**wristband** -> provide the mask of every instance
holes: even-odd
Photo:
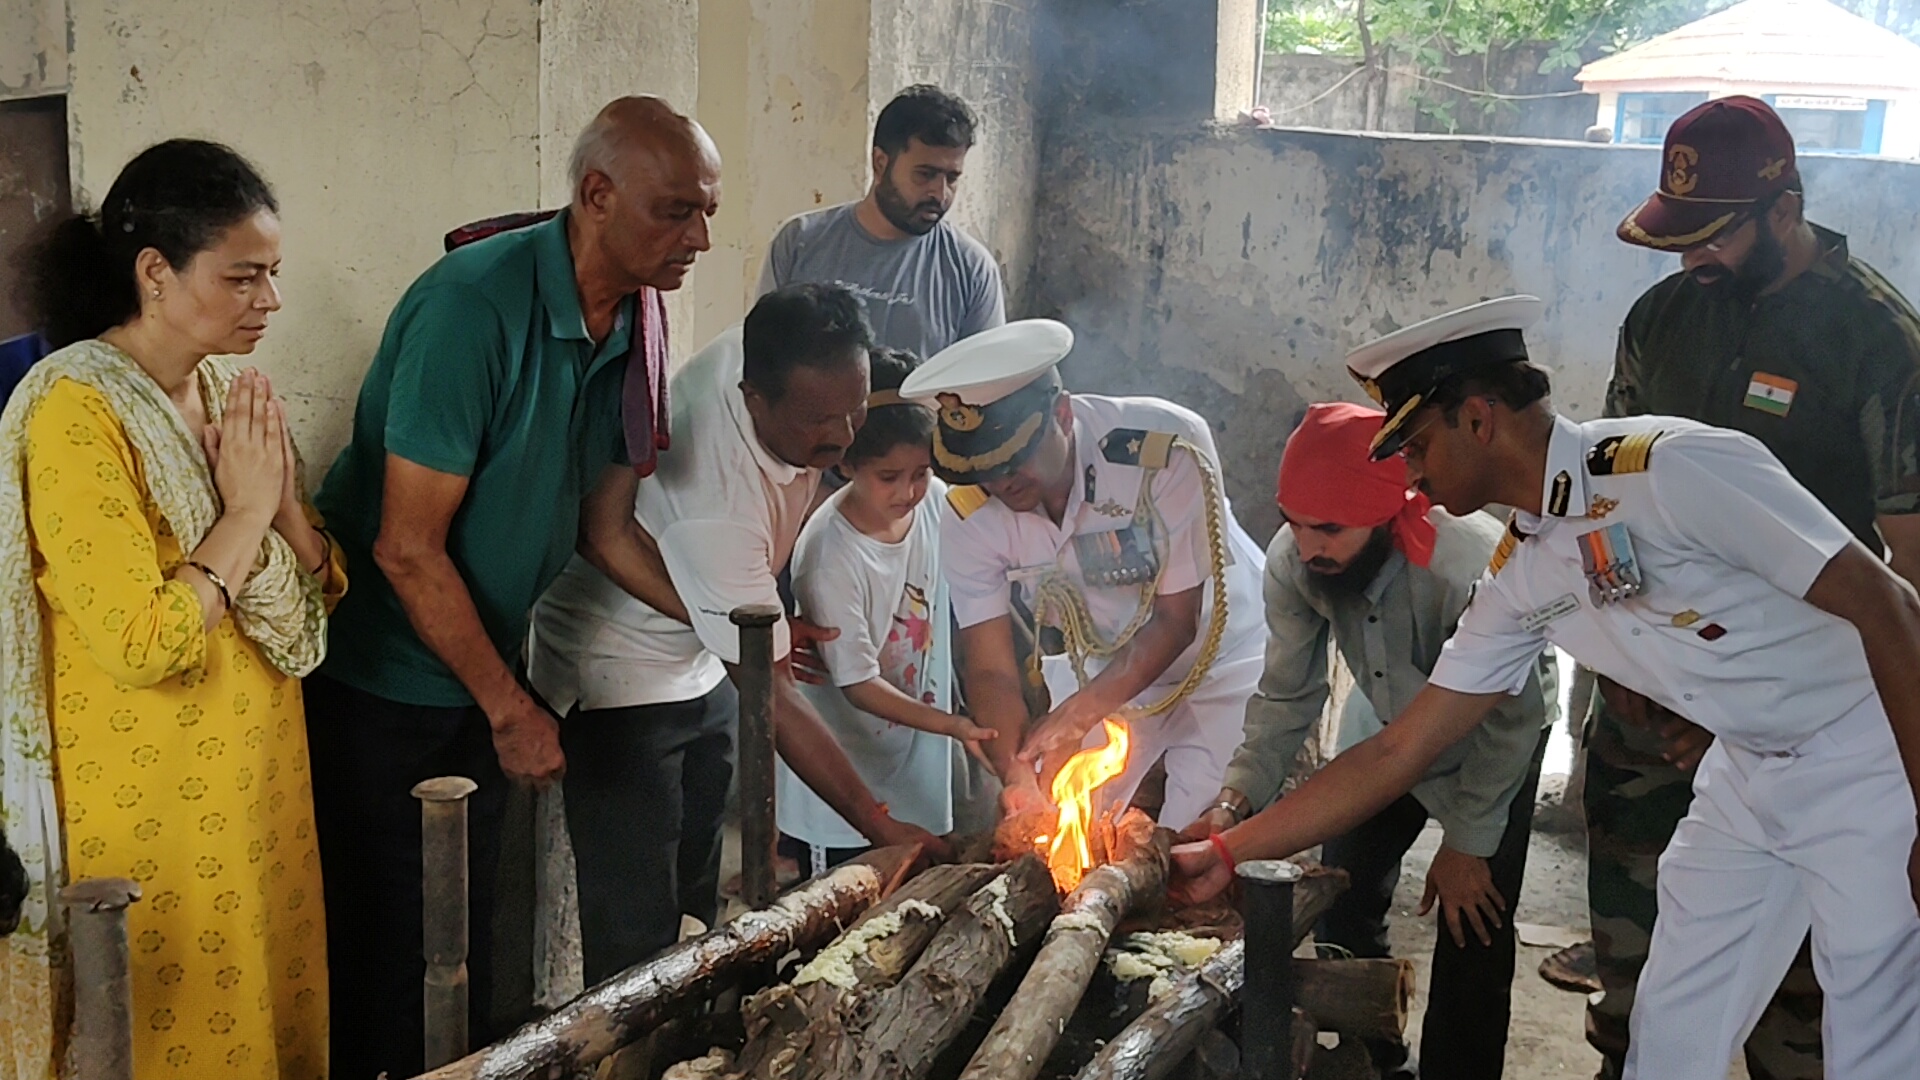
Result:
[[[1213,805],[1212,809],[1224,810],[1231,814],[1236,824],[1245,821],[1246,813],[1238,806],[1229,800],[1222,800]]]
[[[219,594],[224,608],[231,610],[232,600],[230,592],[222,577],[203,563],[195,560],[187,560],[185,564],[201,573],[215,587]]]
[[[1223,839],[1221,833],[1214,833],[1209,835],[1208,839],[1226,866],[1230,875],[1234,874],[1237,870],[1237,863]]]

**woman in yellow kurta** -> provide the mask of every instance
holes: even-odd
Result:
[[[99,221],[78,217],[52,234],[34,268],[50,339],[75,340],[29,372],[0,420],[0,579],[8,748],[0,758],[9,837],[27,858],[39,895],[0,972],[0,1078],[58,1075],[68,1013],[60,914],[47,897],[61,882],[120,876],[139,882],[144,897],[128,910],[133,1002],[133,1058],[136,1077],[323,1080],[327,1070],[325,931],[299,680],[324,653],[326,608],[346,587],[341,565],[298,492],[298,467],[283,409],[264,377],[208,356],[250,352],[276,309],[279,225],[270,189],[240,157],[214,144],[178,139],[144,151],[116,179]]]

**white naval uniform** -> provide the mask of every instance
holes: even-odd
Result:
[[[1201,476],[1191,454],[1177,449],[1166,468],[1155,470],[1107,461],[1099,442],[1113,428],[1131,428],[1175,434],[1201,448],[1219,471],[1218,456],[1208,425],[1198,414],[1162,399],[1072,395],[1074,482],[1059,527],[1041,509],[1017,514],[995,498],[963,518],[950,504],[942,515],[942,562],[958,624],[965,628],[1011,614],[1010,583],[1021,588],[1021,599],[1031,612],[1038,579],[1057,565],[1081,583],[1073,536],[1122,529],[1132,524],[1141,484],[1151,479],[1153,500],[1167,528],[1161,595],[1208,587],[1195,641],[1135,703],[1146,706],[1159,701],[1183,680],[1201,649],[1211,613],[1211,570]],[[1146,772],[1165,753],[1167,781],[1160,823],[1179,829],[1197,818],[1217,793],[1227,764],[1242,738],[1245,702],[1255,689],[1263,666],[1265,633],[1261,591],[1262,552],[1233,517],[1223,489],[1219,496],[1228,560],[1228,626],[1211,670],[1195,692],[1173,709],[1133,724],[1128,769],[1101,790],[1109,806],[1129,800]],[[1101,637],[1109,641],[1135,616],[1141,591],[1136,587],[1088,587],[1080,587]],[[1055,706],[1078,687],[1066,657],[1048,657],[1044,667]],[[1096,725],[1086,744],[1103,745],[1104,730]],[[1089,659],[1086,675],[1096,675],[1102,662]]]
[[[1576,423],[1558,418],[1550,440],[1542,517],[1517,514],[1504,544],[1431,676],[1433,684],[1467,694],[1518,690],[1544,642],[1552,642],[1589,667],[1706,728],[1718,737],[1694,776],[1694,802],[1659,863],[1659,912],[1632,1019],[1627,1080],[1721,1080],[1811,927],[1815,969],[1825,993],[1825,1063],[1832,1080],[1909,1080],[1920,1073],[1920,930],[1906,871],[1915,832],[1914,800],[1856,629],[1802,599],[1822,570],[1852,539],[1849,531],[1796,482],[1760,443],[1745,435],[1666,416]],[[1645,583],[1638,597],[1595,606],[1581,557],[1583,534],[1624,523]],[[1656,442],[1621,449],[1614,439],[1657,430]],[[1615,460],[1642,466],[1608,472]]]

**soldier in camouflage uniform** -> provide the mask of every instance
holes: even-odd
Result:
[[[1869,266],[1849,256],[1844,236],[1806,222],[1790,133],[1769,106],[1751,97],[1710,101],[1677,120],[1666,137],[1660,191],[1621,223],[1619,236],[1628,243],[1681,254],[1683,270],[1654,286],[1635,304],[1623,325],[1606,415],[1672,414],[1745,432],[1764,442],[1792,474],[1872,550],[1891,548],[1894,569],[1912,582],[1920,561],[1920,319],[1900,294]],[[1712,738],[1689,722],[1601,679],[1587,723],[1584,802],[1589,833],[1591,915],[1602,991],[1589,1007],[1588,1038],[1604,1057],[1601,1080],[1618,1078],[1627,1046],[1627,1020],[1656,914],[1655,864],[1691,803],[1691,768]],[[1821,1076],[1821,993],[1805,948],[1746,1044],[1748,1067],[1753,1080],[1818,1080]]]

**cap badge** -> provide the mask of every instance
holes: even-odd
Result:
[[[1670,194],[1683,196],[1689,194],[1698,186],[1698,176],[1692,169],[1698,163],[1699,155],[1696,149],[1684,144],[1676,144],[1668,150],[1669,170],[1667,177],[1667,186]]]
[[[1770,181],[1778,179],[1786,166],[1786,158],[1781,158],[1770,161],[1760,169],[1757,175],[1762,179]]]
[[[951,393],[941,393],[936,395],[939,406],[940,419],[945,426],[957,432],[970,432],[979,428],[983,422],[983,416],[980,408],[964,403],[958,395]]]

